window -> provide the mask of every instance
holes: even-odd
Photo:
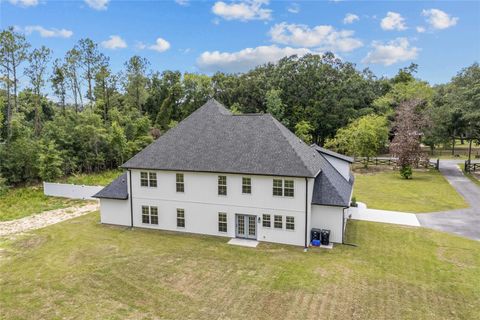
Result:
[[[176,192],[184,192],[184,175],[181,173],[177,173],[176,176]]]
[[[266,227],[270,228],[271,226],[271,216],[268,214],[263,214],[263,216],[262,223],[263,227]]]
[[[283,223],[282,216],[276,215],[274,217],[274,227],[277,228],[282,229],[283,227]]]
[[[273,179],[273,195],[276,196],[281,196],[283,195],[282,184],[282,180],[280,179]]]
[[[225,176],[218,176],[218,194],[221,195],[227,195],[227,177]]]
[[[185,226],[185,214],[184,209],[177,209],[177,227],[184,228]]]
[[[142,206],[142,223],[147,224],[154,224],[158,225],[158,208],[155,206]]]
[[[295,230],[295,226],[294,217],[292,216],[287,216],[286,219],[286,229],[289,230]]]
[[[157,177],[155,172],[141,172],[140,174],[141,186],[144,187],[157,187]]]
[[[227,232],[227,214],[225,213],[218,213],[218,228],[219,232]]]
[[[287,197],[293,197],[294,195],[294,181],[292,180],[284,180],[284,196]]]
[[[146,172],[141,172],[141,186],[144,187],[148,187],[148,173]]]
[[[247,177],[242,177],[242,193],[245,194],[251,194],[251,178]]]

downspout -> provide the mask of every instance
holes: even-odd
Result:
[[[308,248],[307,244],[308,228],[308,179],[309,178],[305,177],[305,185],[306,189],[305,198],[305,239],[304,248],[304,252],[307,252]]]
[[[133,230],[133,202],[132,185],[132,178],[131,171],[129,168],[129,176],[130,194],[130,201],[131,219],[131,227]]]
[[[344,244],[344,238],[345,222],[345,209],[348,209],[348,207],[344,207],[342,210],[342,235],[341,240],[342,238],[342,244]]]

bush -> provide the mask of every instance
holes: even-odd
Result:
[[[8,190],[8,187],[6,179],[2,177],[1,173],[0,175],[0,196],[4,195]]]
[[[358,205],[356,199],[356,197],[352,197],[351,203],[350,206],[353,207],[357,207]]]
[[[410,179],[411,178],[413,173],[412,172],[412,167],[409,165],[404,165],[406,166],[402,166],[400,170],[400,174],[403,178],[408,179]]]

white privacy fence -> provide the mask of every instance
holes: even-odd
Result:
[[[101,186],[90,186],[70,184],[43,182],[44,194],[48,196],[54,196],[76,199],[93,200],[97,199],[91,197],[99,191],[104,188]]]

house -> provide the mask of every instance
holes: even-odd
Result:
[[[316,145],[308,146],[269,114],[233,114],[218,102],[212,99],[121,166],[126,172],[94,196],[100,199],[101,223],[109,224],[259,240],[307,247],[310,242],[310,232],[312,228],[331,230],[330,241],[342,244],[345,225],[352,194],[353,180],[350,170],[351,158],[327,150]]]

